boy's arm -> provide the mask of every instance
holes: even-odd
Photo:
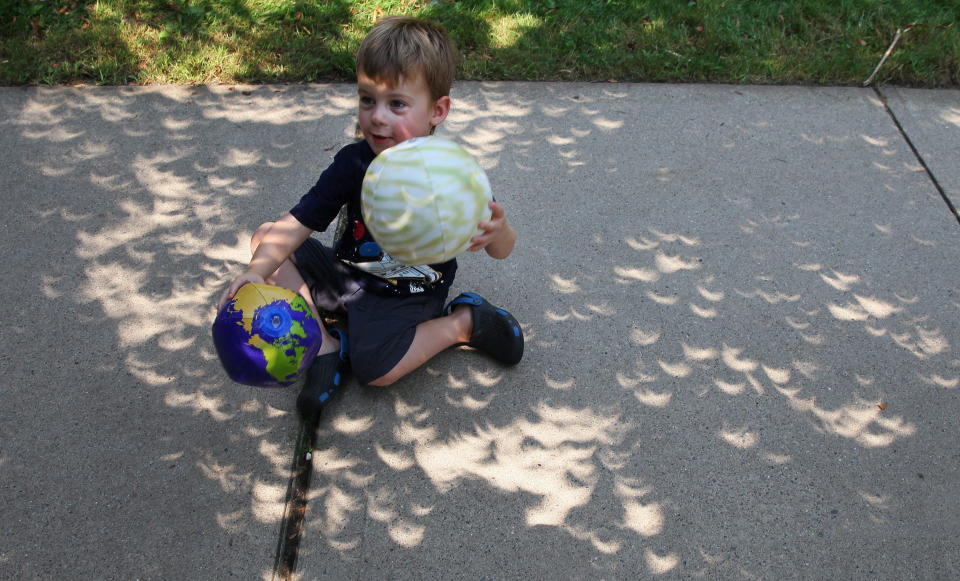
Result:
[[[223,294],[218,304],[218,308],[222,307],[245,284],[250,282],[263,284],[266,279],[275,272],[310,235],[312,231],[298,221],[295,217],[288,213],[273,224],[263,237],[256,249],[245,273],[238,277]]]
[[[474,252],[484,249],[490,257],[504,259],[512,253],[516,240],[516,232],[507,221],[505,211],[497,202],[490,202],[489,206],[492,212],[490,220],[479,223],[479,229],[484,231],[471,239],[472,245],[468,250]]]

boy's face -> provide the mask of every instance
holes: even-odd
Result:
[[[393,86],[358,73],[359,125],[365,139],[375,154],[379,153],[410,138],[426,136],[445,119],[450,107],[450,98],[446,96],[434,101],[427,86],[420,76],[400,79],[397,85]]]

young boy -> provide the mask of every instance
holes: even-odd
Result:
[[[317,308],[346,315],[348,332],[323,328],[323,344],[309,371],[297,404],[302,416],[315,417],[321,406],[338,387],[349,365],[360,383],[378,386],[389,386],[450,346],[468,344],[511,366],[519,362],[523,352],[523,335],[515,318],[473,293],[463,293],[443,308],[457,268],[456,260],[429,266],[434,270],[424,280],[383,280],[350,264],[379,260],[383,255],[366,230],[360,208],[360,191],[366,168],[377,154],[410,138],[429,135],[448,115],[451,105],[450,92],[456,64],[456,48],[443,29],[423,20],[392,16],[378,22],[361,44],[357,57],[360,141],[343,147],[316,183],[286,216],[259,226],[250,243],[253,256],[246,272],[234,281],[220,298],[221,307],[246,282],[267,283],[292,289],[304,296],[319,319]],[[501,260],[511,254],[517,237],[501,205],[491,201],[491,219],[480,224],[469,251],[482,251]],[[331,250],[309,235],[314,231],[324,231],[346,205],[344,227]]]

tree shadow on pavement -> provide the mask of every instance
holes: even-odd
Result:
[[[231,384],[218,365],[209,335],[214,303],[228,274],[249,258],[249,236],[258,223],[278,215],[339,146],[345,143],[354,97],[340,88],[161,88],[14,89],[3,94],[6,161],[3,182],[4,243],[12,250],[3,294],[17,298],[17,315],[6,319],[5,340],[15,357],[3,362],[9,373],[2,412],[4,521],[22,524],[3,533],[3,568],[13,567],[19,578],[60,574],[113,578],[139,574],[155,578],[189,577],[215,566],[218,575],[247,577],[272,566],[296,429],[292,390],[259,390]],[[83,556],[100,554],[105,543],[116,545],[108,561]]]
[[[486,84],[462,84],[444,131],[461,140],[487,167],[496,193],[521,235],[517,253],[502,264],[467,257],[452,292],[474,289],[519,316],[528,340],[526,357],[519,367],[505,370],[464,349],[445,354],[391,390],[358,389],[347,393],[321,427],[302,568],[307,577],[444,574],[541,576],[546,569],[566,576],[791,577],[803,563],[893,577],[920,569],[931,575],[958,565],[951,557],[925,558],[927,541],[950,553],[935,516],[954,487],[947,476],[958,459],[942,439],[955,409],[960,362],[953,351],[960,329],[938,313],[955,310],[958,281],[948,267],[956,233],[944,208],[880,106],[867,91],[807,91],[603,85]]]
[[[576,85],[462,83],[455,88],[455,108],[441,133],[458,139],[481,161],[521,237],[515,255],[503,263],[465,256],[453,292],[472,289],[511,310],[524,325],[528,350],[521,365],[505,370],[467,349],[450,350],[390,390],[350,386],[321,419],[300,568],[304,577],[543,576],[792,577],[801,563],[893,578],[917,570],[929,577],[957,567],[955,535],[943,535],[938,513],[951,510],[957,456],[945,443],[960,381],[956,320],[958,282],[950,267],[956,229],[880,107],[863,91]],[[16,274],[4,278],[4,295],[19,298],[4,361],[12,379],[1,415],[4,522],[27,523],[3,535],[2,564],[28,576],[67,570],[99,576],[190,577],[216,564],[217,575],[270,573],[295,431],[292,390],[257,390],[228,383],[208,341],[213,304],[225,281],[248,261],[248,236],[258,224],[287,211],[354,131],[354,87],[338,86],[24,90],[4,93],[5,144],[14,157],[2,179],[3,238]],[[111,541],[119,547],[112,562],[63,560],[63,553],[93,555]]]

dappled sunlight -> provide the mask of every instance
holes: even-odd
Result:
[[[231,86],[206,86],[203,91],[191,92],[187,100],[202,107],[202,117],[207,120],[223,120],[238,124],[247,123],[283,126],[293,123],[308,123],[331,117],[349,119],[357,110],[355,88],[347,85],[319,85],[310,87],[266,86],[254,86],[238,90]]]
[[[683,342],[681,346],[686,359],[694,361],[705,361],[717,359],[719,355],[719,351],[717,349],[706,347],[697,347],[691,346]]]
[[[99,490],[84,482],[77,486],[77,505],[103,504],[105,498],[170,497],[163,507],[139,507],[146,519],[157,520],[165,509],[178,526],[199,531],[229,559],[259,543],[269,555],[287,507],[295,413],[293,391],[251,389],[231,383],[220,368],[209,335],[214,303],[226,279],[249,260],[249,236],[258,223],[274,217],[316,178],[311,168],[327,147],[348,142],[356,97],[345,90],[340,104],[327,92],[296,88],[254,89],[251,94],[205,87],[67,88],[24,89],[5,126],[18,144],[23,183],[37,183],[6,202],[25,222],[16,235],[24,241],[21,261],[35,265],[34,273],[22,272],[24,289],[32,288],[38,312],[56,313],[57,332],[70,347],[62,353],[77,364],[52,366],[53,376],[70,371],[70,387],[61,396],[62,406],[96,414],[98,429],[66,429],[78,450],[109,446],[107,478]],[[291,124],[307,122],[317,130],[328,124],[314,152],[299,152]],[[336,429],[351,436],[369,430],[372,418],[341,418]],[[163,554],[173,551],[169,535],[146,537]],[[120,520],[139,503],[122,501]],[[99,461],[86,453],[83,461]]]
[[[211,396],[200,392],[188,393],[181,392],[175,389],[171,389],[165,394],[164,403],[173,408],[191,409],[196,414],[206,414],[212,419],[221,422],[233,419],[235,415],[224,412],[220,409],[225,405],[225,398],[221,396]]]
[[[946,109],[941,112],[940,115],[941,120],[954,125],[960,129],[960,108],[949,108],[951,109]]]
[[[217,461],[209,455],[197,462],[198,466],[203,473],[211,480],[219,484],[224,492],[235,492],[243,488],[247,488],[251,485],[252,477],[252,473],[239,472],[234,465],[227,465]]]
[[[769,380],[775,384],[781,385],[789,382],[791,378],[791,374],[789,368],[772,368],[762,364],[762,369]]]
[[[661,555],[651,549],[648,548],[644,550],[644,556],[647,566],[651,573],[658,575],[667,573],[676,568],[680,561],[679,556],[675,553],[668,553]]]
[[[960,376],[951,378],[946,378],[938,374],[933,374],[929,376],[920,376],[921,381],[928,384],[947,389],[954,389],[960,386]]]
[[[552,275],[551,277],[552,286],[553,290],[562,294],[573,294],[581,291],[581,287],[577,283],[577,278],[575,277],[567,279],[559,275]]]
[[[714,379],[713,383],[719,390],[728,395],[739,395],[744,393],[746,386],[745,382],[734,383],[725,381],[720,379]]]
[[[253,482],[251,493],[251,504],[250,511],[253,517],[260,523],[279,523],[283,517],[286,504],[286,486],[276,481],[268,482],[256,477]],[[235,531],[248,528],[245,522],[246,518],[243,511],[232,513],[232,526],[226,530]],[[220,523],[222,527],[227,528],[224,524]]]
[[[665,524],[664,512],[660,503],[654,502],[643,503],[640,499],[653,493],[653,488],[645,483],[640,479],[632,478],[620,478],[615,482],[614,490],[615,495],[620,498],[624,508],[624,517],[623,526],[645,537],[655,536],[663,532]]]
[[[203,255],[209,259],[226,263],[241,263],[249,260],[250,254],[250,242],[253,232],[244,232],[235,233],[235,243],[231,245],[229,244],[217,244],[209,246],[203,250]],[[211,268],[215,269],[211,274],[218,275],[224,275],[227,273],[218,271],[215,265],[204,265],[204,268]]]
[[[413,455],[404,450],[394,451],[388,451],[382,444],[378,443],[375,446],[376,453],[380,461],[393,470],[400,472],[413,468],[416,464],[416,460]]]
[[[501,534],[587,556],[596,576],[705,576],[721,570],[756,578],[757,523],[792,502],[856,501],[850,520],[892,513],[900,495],[876,484],[872,470],[902,448],[912,453],[934,433],[916,405],[918,397],[951,398],[960,387],[960,361],[954,353],[956,290],[939,306],[936,294],[890,245],[904,241],[923,258],[947,251],[946,238],[898,217],[905,181],[918,177],[902,169],[903,145],[889,132],[812,125],[790,133],[785,151],[771,151],[765,134],[789,135],[782,118],[738,122],[697,111],[650,126],[646,88],[584,85],[577,95],[534,84],[473,83],[442,127],[479,158],[522,236],[513,262],[458,273],[457,284],[496,296],[521,320],[528,347],[520,367],[502,368],[468,347],[449,351],[388,391],[351,386],[324,412],[317,435],[302,556],[352,565],[381,549],[403,558],[444,545],[453,529],[465,537],[496,525]],[[121,404],[142,415],[135,428],[157,437],[149,459],[171,474],[162,484],[188,487],[205,506],[186,508],[228,534],[274,538],[284,514],[296,417],[293,390],[251,390],[227,382],[208,337],[214,302],[225,284],[249,259],[249,237],[258,224],[288,209],[354,131],[355,91],[346,86],[197,88],[103,91],[36,90],[13,125],[32,150],[23,165],[33,178],[64,183],[62,198],[38,201],[29,216],[43,236],[58,232],[67,259],[44,262],[29,283],[44,309],[68,304],[72,323],[89,326],[96,343],[79,349],[110,355],[84,371],[105,390],[130,390]],[[826,189],[796,152],[818,150],[870,152],[858,167],[881,179],[874,192],[886,213],[876,220],[851,193]],[[855,459],[863,463],[834,489],[822,465]],[[734,175],[722,167],[749,146],[757,166]],[[610,134],[636,134],[635,148],[618,152]],[[808,527],[805,517],[784,513],[784,528]],[[862,238],[870,253],[848,251],[849,240]],[[46,155],[51,143],[67,155]],[[743,559],[726,550],[736,543]]]
[[[721,352],[721,359],[725,365],[735,372],[747,373],[755,371],[758,365],[756,361],[745,357],[740,357],[744,350],[723,345]]]
[[[352,546],[365,528],[380,531],[396,549],[436,547],[436,517],[452,506],[472,521],[556,543],[558,534],[591,552],[598,576],[623,574],[615,565],[637,554],[640,576],[730,573],[746,579],[763,577],[745,558],[771,546],[747,528],[783,514],[788,537],[810,524],[789,503],[848,502],[858,489],[873,490],[877,466],[901,450],[916,447],[927,429],[918,415],[914,394],[952,394],[960,384],[953,326],[941,318],[923,281],[890,273],[901,265],[887,245],[873,253],[848,251],[849,237],[876,236],[863,244],[936,238],[896,219],[866,220],[861,231],[841,224],[871,216],[852,193],[831,190],[787,151],[766,151],[772,142],[748,143],[759,134],[784,132],[784,119],[758,119],[735,125],[736,137],[704,122],[710,115],[689,112],[700,124],[688,130],[681,121],[655,137],[643,136],[644,124],[606,106],[596,92],[555,100],[546,88],[526,86],[512,102],[504,85],[482,84],[453,129],[478,141],[485,167],[513,170],[503,193],[528,237],[518,249],[529,282],[519,303],[525,330],[536,331],[520,368],[487,376],[444,361],[428,366],[429,384],[410,381],[391,395],[361,396],[381,414],[369,430],[337,441],[337,454],[360,462],[349,468],[374,480],[324,496],[340,529],[323,540],[333,551]],[[901,170],[903,149],[893,133],[866,129],[851,133],[829,124],[790,134],[789,148],[869,151],[859,165],[869,172],[873,161],[898,170],[883,174],[877,189],[885,204],[896,204],[902,181],[916,178]],[[755,147],[757,167],[735,178],[698,159],[674,159],[656,149],[664,135],[721,148]],[[602,142],[606,131],[637,131],[640,156],[627,161]],[[554,216],[574,206],[593,214],[575,239]],[[837,488],[820,470],[830,461],[863,463]],[[499,119],[481,110],[489,91],[505,108]],[[871,512],[858,504],[846,518],[869,520]],[[477,279],[483,288],[502,292],[499,281]],[[559,171],[527,174],[548,162]],[[941,250],[913,242],[910,248]]]
[[[518,516],[525,527],[551,527],[591,546],[599,554],[617,554],[633,538],[658,537],[668,525],[665,511],[652,483],[628,474],[629,449],[623,448],[636,425],[608,411],[549,404],[543,401],[530,405],[526,411],[503,422],[483,420],[469,413],[456,414],[460,422],[436,417],[437,396],[376,392],[377,398],[392,402],[391,410],[395,420],[376,432],[387,437],[375,437],[371,454],[356,445],[344,442],[348,453],[333,445],[314,452],[314,487],[311,493],[312,523],[330,549],[346,554],[357,549],[363,525],[377,524],[397,547],[415,548],[435,533],[433,517],[450,498],[478,484],[503,494],[519,495],[525,508]],[[604,512],[615,516],[614,529],[579,515],[596,502],[599,488],[612,491],[620,507],[603,507]],[[421,472],[433,491],[403,497],[392,484],[391,472]],[[457,409],[454,398],[490,383],[487,374],[474,372],[447,385],[446,403]],[[543,381],[549,389],[567,393],[577,382],[546,376]],[[328,420],[328,431],[339,431],[338,426],[350,413],[341,410]],[[359,443],[370,438],[368,434],[339,432],[351,442]],[[653,568],[664,568],[668,565],[654,560]]]
[[[726,295],[723,291],[713,291],[709,290],[702,285],[699,285],[696,287],[698,292],[702,297],[708,301],[713,302],[719,302],[723,301]]]
[[[678,243],[688,247],[697,247],[703,245],[700,239],[694,236],[689,236],[678,233],[666,233],[650,227],[648,231],[662,242],[670,244],[674,243]]]
[[[460,408],[475,412],[483,410],[491,403],[495,396],[492,393],[484,398],[477,398],[470,394],[465,394],[458,397],[448,394],[444,397],[447,404],[455,408]]]
[[[688,377],[692,374],[693,368],[685,362],[680,362],[672,363],[658,360],[658,363],[664,372],[673,377],[681,379]]]
[[[655,263],[658,270],[664,274],[672,274],[681,270],[695,270],[699,269],[701,260],[694,258],[686,259],[680,256],[672,256],[659,252],[655,256]]]
[[[547,321],[556,323],[570,320],[587,321],[594,319],[594,316],[588,313],[582,313],[575,308],[570,308],[568,313],[558,313],[550,309],[546,310],[544,315]]]
[[[648,346],[654,344],[662,337],[663,333],[660,331],[649,331],[635,327],[630,330],[630,341],[640,346]]]
[[[310,506],[312,517],[309,522],[309,526],[317,530],[332,548],[339,551],[354,550],[360,546],[361,538],[350,529],[351,522],[365,510],[363,488],[374,481],[374,476],[367,472],[361,471],[362,463],[359,459],[340,454],[334,447],[315,451],[313,455],[313,468],[314,472],[309,493]]]
[[[419,464],[438,490],[448,491],[464,479],[479,479],[492,486],[508,492],[522,491],[540,499],[537,505],[527,510],[526,521],[528,525],[563,525],[570,511],[587,503],[591,498],[596,480],[596,465],[593,460],[599,445],[613,445],[619,442],[623,429],[615,417],[597,415],[588,410],[578,411],[567,408],[554,408],[541,404],[535,411],[535,419],[519,419],[506,426],[477,426],[473,431],[459,434],[443,440],[435,437],[418,441],[414,452]]]
[[[860,282],[860,276],[853,274],[845,274],[832,269],[830,274],[824,273],[819,274],[822,280],[837,290],[845,292],[851,290],[853,284]],[[817,271],[821,269],[820,264],[808,265],[800,269],[810,271]]]
[[[575,387],[576,382],[572,379],[562,380],[555,380],[550,378],[549,375],[545,375],[544,378],[546,385],[552,389],[565,391]]]
[[[853,290],[863,282],[860,276],[830,269],[830,273],[822,272],[821,264],[798,265],[804,272],[818,272],[821,280],[837,291],[845,293],[843,302],[830,302],[825,305],[830,315],[838,321],[864,324],[864,330],[872,337],[890,339],[897,345],[920,359],[925,359],[950,352],[952,346],[940,327],[929,326],[927,316],[911,317],[909,308],[919,302],[916,296],[902,296],[893,292],[892,299],[863,295]],[[799,328],[810,327],[802,322],[790,320],[792,326]]]
[[[116,207],[120,215],[78,216],[76,256],[86,263],[86,282],[80,285],[82,300],[96,302],[117,325],[120,348],[125,349],[156,344],[166,351],[176,352],[196,348],[197,332],[209,325],[209,315],[197,316],[208,308],[226,272],[221,266],[223,260],[245,260],[249,254],[239,234],[235,247],[211,244],[227,206],[213,194],[221,187],[228,187],[235,196],[257,187],[256,182],[219,181],[215,174],[220,169],[234,173],[238,167],[262,164],[262,153],[254,148],[228,148],[206,171],[211,173],[206,182],[197,179],[196,168],[184,168],[183,161],[196,158],[199,152],[194,147],[161,142],[156,152],[130,151],[131,163],[114,175],[91,172],[91,185],[117,193]],[[129,122],[137,117],[126,109],[124,98],[110,97],[111,92],[79,91],[65,95],[56,92],[42,93],[25,108],[24,119],[30,119],[30,125],[52,123],[62,106],[69,106],[78,114],[88,109],[107,122]],[[92,129],[71,155],[59,161],[70,172],[74,165],[107,157],[115,145],[94,138]],[[199,278],[195,270],[164,277],[159,285],[157,273],[206,253],[213,262],[197,265],[208,276]],[[164,99],[189,105],[206,90],[179,88],[164,93]],[[166,115],[158,127],[168,132],[189,131],[193,122]],[[143,356],[132,355],[131,370],[155,383]],[[28,128],[24,134],[32,139],[51,139]],[[48,295],[64,293],[50,279]],[[147,89],[136,96],[149,99],[155,92]],[[73,284],[59,278],[60,285]],[[70,98],[79,97],[80,107]]]
[[[802,390],[778,389],[780,393],[786,396],[792,408],[797,411],[811,414],[815,420],[815,425],[826,433],[853,439],[866,448],[881,447],[889,445],[899,438],[913,436],[917,430],[915,425],[894,414],[881,410],[876,401],[867,401],[860,399],[836,409],[826,409],[817,405],[815,395],[808,398],[801,397]]]
[[[99,302],[107,317],[117,320],[120,347],[125,348],[141,345],[151,340],[157,340],[165,350],[180,351],[195,344],[197,327],[206,327],[208,320],[197,317],[197,309],[206,305],[218,287],[218,281],[209,279],[189,288],[182,287],[183,283],[175,280],[167,296],[160,296],[144,288],[148,283],[148,275],[141,270],[116,263],[91,266],[87,272],[88,279],[82,290],[83,300]],[[157,318],[155,309],[159,307],[165,316]]]
[[[425,526],[416,522],[412,517],[428,515],[430,511],[416,507],[409,517],[403,515],[395,508],[399,503],[397,492],[386,487],[378,487],[366,494],[367,506],[367,516],[374,521],[384,524],[391,539],[397,544],[403,547],[411,548],[419,545],[426,530]]]
[[[368,431],[373,425],[375,421],[373,417],[369,415],[365,415],[354,418],[348,416],[344,414],[340,414],[331,422],[330,426],[332,430],[338,433],[354,436]]]
[[[613,102],[624,96],[616,91],[597,96],[553,94],[547,86],[531,84],[539,92],[546,89],[546,94],[536,99],[526,93],[521,97],[505,83],[488,82],[479,83],[471,95],[464,96],[457,94],[456,86],[452,95],[455,104],[442,130],[457,136],[469,152],[479,157],[481,165],[488,170],[495,168],[505,161],[509,162],[512,168],[529,171],[543,163],[536,155],[543,153],[542,143],[550,147],[545,151],[571,172],[589,166],[591,152],[578,147],[579,143],[592,137],[594,133],[611,133],[621,131],[626,123],[624,119],[611,116],[606,108],[597,106]],[[527,121],[534,112],[543,119],[557,121],[556,126],[541,127]],[[509,158],[501,160],[501,154],[508,149],[512,152]]]
[[[730,445],[737,448],[746,449],[756,446],[759,440],[757,433],[749,430],[745,427],[732,427],[724,426],[719,433],[720,438]]]
[[[537,238],[525,248],[545,301],[528,306],[523,329],[537,331],[524,358],[529,374],[502,373],[493,382],[459,367],[430,366],[431,385],[444,393],[421,393],[413,383],[387,405],[387,425],[351,437],[358,445],[372,441],[373,452],[349,455],[363,462],[352,469],[378,476],[360,489],[342,488],[347,501],[328,500],[343,529],[324,541],[332,548],[353,546],[365,514],[399,548],[426,547],[435,533],[432,519],[449,503],[506,499],[507,517],[498,512],[498,525],[511,529],[511,516],[534,535],[546,526],[590,547],[599,560],[639,550],[646,575],[686,573],[700,565],[738,570],[744,578],[759,577],[704,548],[684,544],[678,526],[695,511],[688,495],[725,486],[754,493],[769,474],[806,474],[812,461],[810,441],[847,455],[892,449],[921,432],[911,409],[877,406],[901,390],[902,374],[885,374],[874,359],[847,362],[836,355],[848,341],[858,350],[896,348],[893,366],[901,364],[900,353],[922,364],[952,356],[948,326],[923,317],[927,303],[911,287],[884,282],[856,256],[837,258],[835,248],[823,248],[822,233],[809,230],[811,215],[801,204],[761,204],[767,190],[734,192],[739,185],[718,184],[716,214],[737,208],[728,224],[711,221],[713,207],[704,211],[702,224],[682,218],[650,229],[646,211],[662,212],[657,188],[689,186],[690,176],[710,180],[710,169],[700,161],[662,162],[653,150],[642,168],[629,168],[594,145],[606,132],[634,130],[633,122],[604,110],[595,98],[532,101],[525,96],[507,104],[501,85],[485,84],[453,127],[467,141],[475,138],[485,168],[510,166],[521,185],[502,194],[510,204],[524,203],[525,188],[543,188],[549,198],[525,203],[531,213],[524,225]],[[583,204],[587,192],[566,193],[562,177],[525,174],[551,159],[565,176],[587,171],[599,189],[620,186],[604,176],[630,169],[640,182],[625,187],[624,203],[638,205],[636,215],[617,215],[625,206],[599,200],[598,220],[574,242],[551,228],[556,206]],[[888,134],[810,131],[799,140],[816,147],[863,147],[873,151],[874,160],[896,166],[895,142]],[[662,448],[714,467],[739,466],[735,476],[686,484],[690,474],[668,474],[647,463]],[[945,392],[960,383],[956,374],[921,366],[922,375],[910,374],[917,387]],[[501,100],[504,115],[488,117],[480,108],[488,91]],[[911,235],[897,224],[866,225],[879,237]],[[403,482],[412,492],[410,499],[394,494],[393,482]],[[757,128],[777,132],[777,122],[757,121]],[[409,473],[423,476],[426,483],[411,486]],[[522,118],[540,108],[536,125]],[[398,481],[389,472],[408,475]]]
[[[654,291],[647,291],[645,294],[646,297],[652,301],[658,304],[666,306],[671,306],[675,305],[680,301],[680,297],[676,296],[667,296],[659,294]]]
[[[750,291],[734,290],[737,294],[745,298],[760,298],[770,304],[777,304],[785,302],[797,302],[802,297],[798,294],[785,293],[778,291],[771,292],[756,288]]]
[[[671,402],[674,394],[670,391],[657,391],[647,385],[657,382],[660,375],[656,372],[650,373],[643,361],[638,361],[629,374],[620,371],[616,372],[616,381],[620,387],[631,392],[640,403],[646,406],[657,408],[666,408]],[[669,375],[677,376],[670,372],[669,367],[664,367],[664,362],[658,362],[662,369]],[[682,369],[686,373],[689,369]]]
[[[614,273],[620,278],[616,279],[622,284],[628,284],[633,281],[646,282],[656,282],[661,277],[660,273],[655,270],[647,268],[625,267],[618,266],[614,268]]]
[[[696,315],[702,318],[711,319],[717,317],[718,313],[717,309],[706,307],[701,307],[695,304],[691,303],[689,306],[690,310]]]
[[[725,320],[725,305],[735,298],[739,301],[760,301],[770,309],[787,310],[782,320],[803,342],[818,348],[827,344],[830,336],[823,327],[824,315],[840,323],[863,325],[863,338],[890,338],[894,344],[922,360],[949,354],[952,346],[941,329],[925,316],[917,316],[910,311],[918,304],[916,295],[869,292],[869,279],[845,268],[831,268],[818,261],[793,262],[794,271],[826,285],[838,297],[812,307],[803,295],[779,284],[772,272],[753,275],[754,288],[729,283],[724,273],[702,273],[702,259],[685,254],[683,247],[697,246],[708,255],[710,246],[700,237],[652,231],[648,234],[635,234],[624,239],[625,247],[650,262],[633,265],[621,263],[613,267],[613,282],[647,286],[644,296],[660,309],[672,309],[686,302],[691,315],[705,322]],[[879,401],[863,397],[856,389],[880,394],[887,386],[875,377],[854,373],[855,384],[826,398],[832,402],[847,393],[847,402],[825,406],[819,394],[828,378],[821,364],[811,360],[769,360],[754,354],[754,348],[728,341],[711,344],[680,341],[676,349],[664,343],[662,331],[637,325],[628,331],[629,343],[664,354],[679,352],[680,357],[653,357],[654,368],[639,361],[634,369],[622,368],[614,373],[618,386],[633,393],[645,406],[669,406],[673,392],[657,388],[666,381],[673,385],[699,385],[701,397],[713,390],[728,397],[779,394],[792,411],[807,419],[814,430],[853,441],[865,448],[887,447],[898,439],[915,436],[917,426],[900,415],[878,407]],[[718,438],[735,449],[747,450],[760,445],[759,433],[748,426],[730,424],[718,427]],[[781,228],[800,217],[794,213],[784,216],[766,215],[759,219],[744,218],[746,234],[757,235],[765,228]],[[924,384],[943,388],[960,383],[939,374],[920,377]],[[761,451],[773,463],[787,462],[790,456],[777,452]],[[870,146],[883,146],[882,138],[863,139]],[[669,286],[672,292],[666,295],[657,290]],[[560,324],[566,320],[554,317],[549,320]],[[689,292],[672,291],[677,288],[689,288]]]
[[[520,120],[529,114],[533,103],[527,100],[519,101],[510,98],[505,92],[498,90],[496,84],[485,84],[483,89],[474,96],[457,96],[455,88],[452,96],[455,102],[447,119],[442,127],[442,131],[455,135],[465,148],[479,159],[481,166],[488,171],[498,166],[500,162],[499,157],[509,140],[517,139],[524,132]]]
[[[801,132],[800,137],[804,140],[814,145],[821,146],[829,143],[834,144],[842,144],[847,142],[853,138],[848,135],[833,135],[827,134],[815,135],[805,132]]]

